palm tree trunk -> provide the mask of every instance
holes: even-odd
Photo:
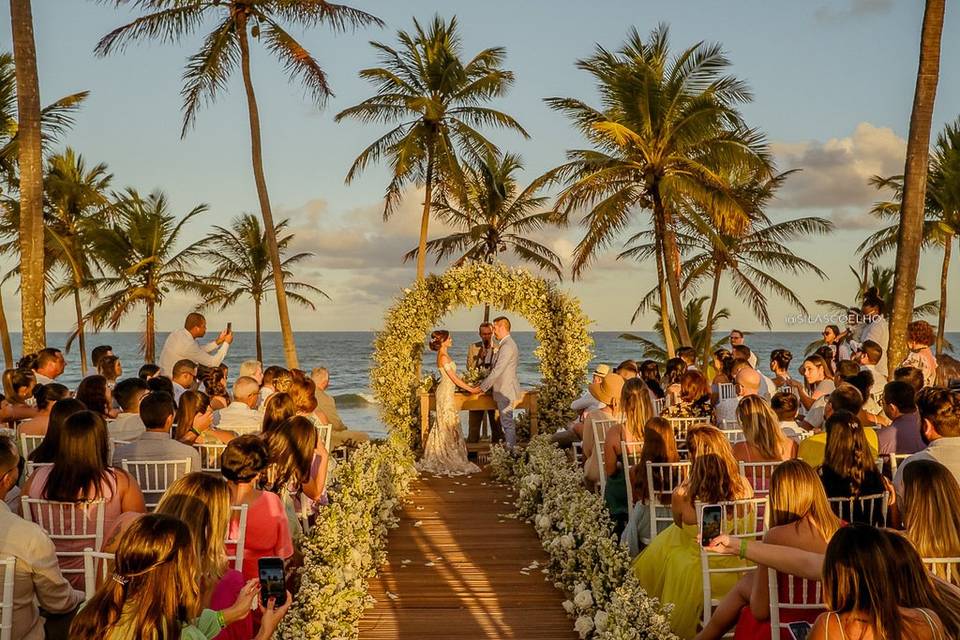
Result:
[[[23,352],[29,354],[45,347],[45,311],[44,242],[42,199],[42,156],[40,122],[40,102],[36,53],[30,0],[11,0],[10,4],[17,93],[20,185],[19,186],[21,215],[19,233],[21,272],[21,304]]]
[[[667,293],[664,275],[662,231],[662,225],[660,220],[655,215],[654,219],[655,235],[655,249],[656,267],[658,280],[660,316],[660,320],[664,330],[663,330],[665,346],[668,358],[673,358],[675,355],[675,348],[669,322],[668,303]]]
[[[705,342],[703,349],[703,370],[705,376],[710,363],[714,315],[718,298],[719,288],[722,271],[719,266],[715,264],[711,299],[704,328]]]
[[[247,100],[251,141],[251,152],[254,175],[267,241],[272,269],[286,363],[288,368],[298,368],[298,360],[285,289],[276,233],[263,168],[261,135],[258,108],[251,77],[248,34],[246,28],[247,21],[245,12],[240,14],[238,22],[242,74]]]
[[[262,337],[261,314],[261,304],[259,300],[255,300],[255,329],[256,333],[255,337],[256,349],[256,359],[262,363],[263,363]]]
[[[926,0],[921,37],[919,63],[908,138],[895,270],[894,296],[889,331],[888,363],[890,372],[902,361],[907,352],[906,328],[912,317],[921,246],[929,156],[929,145],[933,111],[939,74],[941,43],[946,0]]]
[[[667,285],[670,295],[672,310],[679,334],[680,341],[682,346],[691,346],[692,342],[689,333],[684,312],[679,283],[679,268],[678,249],[675,235],[672,229],[669,214],[659,194],[659,190],[655,187],[652,191],[652,195],[654,206],[654,215],[661,220],[660,228],[662,235],[664,261]]]
[[[947,311],[947,289],[949,268],[952,250],[953,234],[947,234],[944,240],[944,248],[940,282],[940,290],[939,313],[936,340],[936,353],[938,356],[943,354],[944,342],[944,336]]]
[[[425,272],[425,267],[426,249],[433,183],[433,154],[431,148],[428,153],[424,200],[420,228],[417,259],[417,280],[424,280]]]
[[[10,369],[14,367],[12,347],[9,330],[2,297],[2,291],[0,291],[0,342],[2,342],[2,347],[4,356],[5,368]]]
[[[485,303],[484,316],[483,322],[485,323],[489,323],[490,319],[490,305]]]
[[[144,340],[145,355],[144,359],[145,363],[155,363],[156,357],[155,315],[155,304],[152,300],[148,300],[146,314]]]
[[[79,285],[75,281],[74,286],[74,299],[77,322],[77,336],[78,340],[81,364],[81,374],[85,377],[87,373],[86,345],[85,341],[84,318],[80,295]]]

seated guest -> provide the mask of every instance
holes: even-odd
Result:
[[[685,362],[688,370],[696,370],[696,350],[692,347],[683,346],[676,350],[676,356]]]
[[[720,384],[733,384],[733,379],[732,375],[729,370],[733,360],[733,356],[731,351],[725,348],[721,348],[714,351],[712,364],[715,374],[711,382],[714,387]]]
[[[737,420],[742,429],[745,440],[734,445],[732,450],[737,460],[747,462],[771,462],[787,460],[796,457],[797,444],[783,433],[780,427],[778,417],[764,399],[756,395],[751,395],[741,399],[737,409]],[[755,490],[766,490],[766,487],[754,486]]]
[[[184,359],[185,360],[179,360],[173,365],[172,370],[171,380],[173,384],[173,398],[174,402],[179,402],[180,397],[187,389],[194,389],[196,384],[197,372],[197,365],[193,361]]]
[[[61,429],[58,450],[51,466],[39,466],[24,484],[23,493],[29,497],[62,502],[81,503],[99,499],[103,500],[105,539],[122,520],[145,511],[144,499],[135,480],[122,469],[111,468],[109,460],[109,441],[105,423],[99,414],[89,411],[81,411],[69,417]],[[56,545],[59,552],[78,552],[91,545],[89,540],[58,540]],[[60,560],[61,569],[82,569],[83,563],[82,557],[65,557]],[[74,587],[83,588],[83,575],[81,571],[69,578]],[[92,524],[96,517],[96,508],[87,512]],[[56,522],[52,522],[52,533],[61,533]]]
[[[101,359],[97,368],[98,373],[106,379],[108,387],[113,389],[123,372],[120,358],[114,355],[108,355]]]
[[[687,480],[673,493],[672,504],[674,524],[658,535],[635,560],[632,566],[641,586],[649,596],[659,598],[662,603],[674,605],[669,620],[672,631],[681,638],[693,638],[700,620],[703,603],[699,533],[699,519],[696,507],[698,503],[708,504],[750,498],[754,493],[748,482],[740,473],[728,441],[719,429],[709,426],[692,428],[687,435],[687,445],[691,461],[691,469]],[[713,597],[721,598],[735,585],[739,577],[736,573],[717,574],[713,582]],[[747,565],[734,557],[722,566],[732,569]],[[748,513],[744,517],[755,518],[756,514]]]
[[[221,471],[228,484],[233,505],[248,505],[243,565],[243,575],[247,580],[259,578],[258,561],[264,557],[279,557],[286,560],[293,556],[294,549],[287,516],[282,500],[278,495],[257,488],[258,480],[269,464],[269,452],[264,442],[257,435],[247,434],[232,440],[222,454]],[[232,520],[230,526],[230,538],[237,537],[236,521]],[[233,553],[232,545],[228,545],[228,553]]]
[[[348,442],[358,443],[368,441],[369,437],[366,433],[357,431],[349,430],[340,417],[337,409],[335,399],[327,393],[330,382],[329,371],[323,367],[319,367],[312,370],[311,377],[316,386],[315,394],[318,405],[317,409],[326,416],[328,423],[332,425],[332,431],[331,447],[335,449]]]
[[[92,371],[90,375],[99,374],[99,365],[101,360],[105,357],[114,355],[112,348],[112,346],[106,345],[97,345],[91,352],[91,357]]]
[[[240,366],[238,376],[241,377],[250,377],[257,381],[258,385],[262,384],[264,375],[263,367],[261,362],[257,360],[246,360]]]
[[[70,392],[66,386],[56,383],[52,383],[44,385],[36,385],[33,395],[36,403],[37,414],[32,418],[21,423],[18,428],[19,435],[45,435],[48,426],[50,413],[57,401],[70,397]]]
[[[171,397],[167,394],[160,392],[152,392],[143,397],[140,403],[140,415],[145,427],[145,432],[127,444],[116,445],[113,456],[114,466],[121,467],[121,460],[140,461],[157,461],[191,459],[191,471],[201,469],[201,459],[197,450],[172,438],[171,433],[175,412],[175,406]]]
[[[628,380],[639,377],[639,368],[637,364],[634,360],[629,359],[620,363],[613,371],[625,379],[623,380]]]
[[[826,399],[835,388],[835,384],[830,366],[822,357],[815,355],[806,357],[800,370],[804,379],[804,383],[794,380],[788,380],[787,384],[794,388],[802,405],[807,413],[803,419],[809,428],[814,429],[819,428],[823,422],[823,415]]]
[[[197,379],[202,383],[204,392],[210,399],[210,403],[215,412],[222,409],[230,403],[230,398],[227,390],[226,381],[226,374],[222,364],[220,367],[198,367]]]
[[[629,550],[632,559],[641,551],[641,541],[650,539],[650,500],[660,498],[657,507],[658,533],[667,528],[671,522],[667,519],[671,515],[670,494],[663,491],[670,486],[670,473],[658,468],[654,470],[652,487],[648,484],[647,463],[674,463],[680,461],[675,435],[672,427],[666,419],[659,417],[653,417],[647,421],[643,431],[641,460],[630,472],[630,480],[633,484],[635,504],[624,532],[621,537],[621,541]]]
[[[274,379],[287,371],[283,368],[275,365],[264,368],[261,384],[260,395],[261,401],[266,401],[268,397],[277,391],[274,386]]]
[[[662,382],[665,392],[671,399],[669,404],[672,404],[679,395],[681,391],[681,379],[683,375],[687,370],[687,363],[681,358],[672,358],[667,361],[665,365],[665,370]]]
[[[793,355],[789,350],[783,349],[775,349],[771,352],[770,361],[770,370],[774,375],[772,379],[775,388],[786,386],[791,378],[789,371],[789,366],[792,361]]]
[[[108,422],[107,427],[112,440],[131,441],[144,433],[145,427],[139,413],[140,400],[148,393],[147,383],[139,378],[126,378],[118,382],[113,391],[113,395],[120,407],[121,411],[113,421]]]
[[[174,385],[172,381],[165,376],[159,375],[148,379],[147,380],[147,385],[150,392],[162,392],[166,393],[172,397],[174,396]]]
[[[856,388],[846,383],[840,383],[828,397],[824,409],[824,416],[828,417],[838,411],[845,411],[857,416],[863,404],[862,396]],[[818,430],[815,434],[803,440],[799,445],[798,456],[815,468],[823,463],[827,437],[826,431]],[[870,450],[875,460],[879,453],[879,443],[875,429],[867,429],[865,433]]]
[[[52,383],[63,373],[66,363],[63,354],[60,349],[48,347],[40,350],[37,354],[37,357],[32,368],[37,384],[45,385]]]
[[[584,475],[587,482],[595,485],[600,479],[599,455],[596,450],[596,440],[594,434],[595,423],[599,421],[619,420],[621,415],[620,402],[624,381],[620,376],[614,373],[610,373],[604,378],[602,383],[589,385],[590,393],[599,401],[604,404],[603,408],[588,413],[583,422],[575,426],[575,430],[580,436],[583,443],[584,469]]]
[[[83,601],[84,592],[74,589],[61,573],[54,544],[40,526],[22,519],[10,510],[5,501],[7,494],[17,487],[21,466],[16,444],[9,436],[0,435],[0,530],[3,534],[0,538],[0,558],[16,558],[12,591],[12,637],[21,640],[44,640],[44,621],[40,613],[40,607],[49,618],[72,613]]]
[[[627,498],[627,484],[630,470],[623,467],[622,460],[622,450],[629,445],[628,453],[641,452],[644,425],[653,417],[653,408],[645,384],[638,378],[632,378],[624,383],[620,400],[623,422],[614,425],[607,432],[604,444],[604,473],[606,477],[604,499],[615,525],[614,532],[618,537],[623,530],[629,518],[629,506]],[[699,372],[691,371],[687,373],[702,377]]]
[[[158,513],[144,516],[132,524],[120,539],[115,559],[113,576],[99,587],[90,601],[77,615],[71,627],[70,636],[71,640],[111,640],[177,638],[192,640],[218,637],[221,632],[250,615],[251,604],[260,586],[254,580],[245,584],[231,607],[217,611],[204,609],[196,579],[201,560],[197,557],[190,527],[178,518]],[[277,608],[272,598],[266,607],[261,606],[262,624],[254,640],[267,640],[272,637],[276,628],[292,601],[288,593],[285,605]]]
[[[311,512],[314,505],[324,498],[328,457],[320,454],[324,444],[318,441],[318,432],[311,422],[303,416],[294,416],[263,437],[268,449],[269,463],[260,480],[260,488],[277,494],[283,501],[288,518],[290,530],[295,536],[302,533],[299,516],[303,511],[303,502],[307,502],[306,512]]]
[[[696,369],[686,371],[682,376],[680,384],[680,392],[676,402],[666,408],[662,415],[669,417],[705,417],[712,416],[713,409],[709,387],[705,377]]]
[[[754,362],[756,362],[756,357],[746,345],[733,346],[732,352],[735,359],[745,361],[751,368],[756,369]],[[757,369],[757,372],[761,379],[760,390],[758,394],[765,399],[769,400],[776,391],[776,386],[772,380]],[[749,359],[752,355],[753,359]]]
[[[660,382],[660,377],[659,364],[652,360],[645,360],[639,365],[640,376],[649,389],[653,400],[665,398],[665,393]]]
[[[236,437],[236,433],[218,428],[213,426],[214,420],[214,413],[208,397],[204,393],[197,391],[186,391],[182,396],[175,415],[175,439],[185,444],[226,443]]]
[[[568,447],[574,443],[580,441],[580,437],[574,428],[577,422],[581,422],[588,413],[602,408],[603,404],[594,397],[587,388],[582,395],[571,403],[571,408],[577,413],[577,420],[566,429],[561,430],[551,436],[551,440],[563,447]],[[610,367],[605,364],[599,364],[593,372],[591,384],[598,384],[602,382],[603,378],[611,372]]]
[[[115,415],[112,406],[112,394],[104,376],[97,374],[88,376],[80,382],[75,395],[76,399],[82,402],[88,410],[96,412],[105,420],[112,419]]]
[[[865,369],[852,376],[844,378],[843,382],[854,386],[860,393],[864,403],[857,415],[861,423],[866,427],[875,427],[881,442],[880,454],[892,454],[895,450],[895,432],[884,428],[889,425],[889,421],[882,412],[882,408],[874,399],[869,396],[869,391],[873,384],[872,374]]]
[[[934,387],[923,389],[917,396],[916,401],[921,420],[923,439],[929,443],[926,448],[912,455],[898,465],[894,484],[897,489],[898,495],[902,495],[903,487],[903,472],[907,466],[918,460],[934,460],[944,465],[960,481],[960,392]]]
[[[797,419],[799,407],[799,402],[795,394],[787,392],[778,392],[773,397],[771,401],[771,408],[777,416],[781,430],[789,438],[798,442],[808,435],[808,432],[797,423]]]
[[[732,368],[737,396],[721,400],[717,405],[715,411],[715,419],[717,424],[724,428],[731,423],[736,423],[737,419],[736,413],[738,404],[742,398],[752,395],[759,395],[762,380],[759,373],[742,361],[734,364]]]
[[[894,503],[893,489],[877,467],[876,454],[868,445],[864,428],[855,415],[845,411],[836,411],[829,416],[825,423],[827,438],[824,461],[818,470],[828,498],[843,498],[869,496],[890,493],[889,505]],[[877,526],[884,526],[884,515],[878,507],[866,511],[858,501],[851,512],[845,507],[840,515],[846,522],[860,522]]]
[[[263,417],[260,430],[263,434],[267,434],[277,429],[286,420],[297,415],[297,407],[289,393],[274,393],[268,398],[263,407]]]
[[[223,430],[233,431],[240,434],[260,432],[263,418],[261,413],[255,409],[259,401],[259,386],[253,378],[241,377],[233,385],[233,399],[231,403],[217,412],[219,416],[218,427]]]
[[[60,434],[66,421],[72,414],[87,410],[81,401],[68,397],[55,403],[51,410],[43,440],[28,456],[29,461],[40,464],[49,464],[55,460],[59,447]]]
[[[919,393],[921,389],[925,386],[923,374],[921,370],[915,367],[906,366],[904,367],[898,367],[894,372],[894,380],[908,382],[914,389],[915,393]]]
[[[319,411],[316,396],[316,385],[303,371],[296,369],[291,371],[293,379],[287,392],[290,396],[298,410],[298,414],[306,417],[317,426],[329,424],[326,416]]]
[[[925,386],[934,386],[936,379],[937,361],[931,349],[931,345],[935,342],[935,331],[930,324],[922,320],[917,320],[908,324],[907,331],[907,344],[910,351],[900,366],[907,366],[919,369],[923,376]]]
[[[858,363],[862,369],[870,372],[873,377],[874,384],[868,395],[873,395],[878,393],[884,387],[887,382],[887,372],[879,369],[877,364],[882,357],[883,349],[880,345],[873,341],[868,340],[863,343],[859,351],[855,354],[854,361]]]
[[[6,369],[2,374],[3,392],[3,403],[0,407],[0,419],[4,422],[16,422],[34,417],[37,413],[36,408],[32,406],[33,390],[36,385],[35,373],[28,368]]]
[[[914,388],[907,382],[895,380],[886,384],[884,388],[884,412],[891,421],[890,429],[893,429],[896,435],[896,454],[912,454],[925,448],[926,444],[923,440],[919,413],[916,406]]]
[[[146,381],[160,376],[160,367],[152,363],[148,363],[141,366],[138,372],[138,377],[142,380]]]
[[[906,467],[903,476],[903,498],[901,508],[905,533],[923,558],[960,558],[960,484],[947,468],[934,460],[919,460]],[[951,566],[939,565],[932,568],[933,573],[946,580],[949,572],[952,584],[960,587],[960,562]]]

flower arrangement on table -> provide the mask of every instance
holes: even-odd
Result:
[[[562,606],[574,620],[574,628],[582,639],[603,640],[664,640],[677,638],[671,632],[668,618],[670,607],[646,595],[631,570],[628,553],[613,537],[613,526],[602,498],[584,487],[582,470],[569,463],[565,455],[544,435],[532,440],[524,456],[517,457],[501,446],[491,449],[491,467],[496,478],[514,485],[518,495],[515,502],[517,516],[533,524],[550,559],[547,570],[556,587],[570,595]]]
[[[475,367],[471,367],[464,372],[462,379],[465,383],[471,386],[478,387],[486,377],[489,371]],[[462,391],[459,387],[457,391]]]

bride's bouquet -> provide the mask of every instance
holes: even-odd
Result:
[[[475,367],[467,369],[462,378],[464,382],[471,386],[479,386],[486,376],[488,371]]]

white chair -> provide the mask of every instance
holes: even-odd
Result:
[[[822,585],[820,581],[811,580],[787,574],[780,574],[772,568],[768,568],[768,581],[770,612],[771,638],[782,638],[782,633],[788,629],[788,624],[781,622],[781,609],[799,612],[804,611],[818,612],[827,609],[823,603]],[[780,578],[782,577],[785,595],[781,601]]]
[[[905,460],[914,454],[894,454],[890,456],[891,470],[891,474],[895,476],[897,469],[901,464]]]
[[[316,427],[318,431],[318,442],[323,442],[326,451],[330,451],[332,435],[332,424],[321,424]]]
[[[642,447],[643,443],[635,441],[631,442],[621,441],[621,460],[624,472],[628,505],[628,513],[632,513],[634,505],[633,486],[630,477],[630,469],[641,462]]]
[[[30,477],[39,468],[52,466],[52,463],[35,463],[37,462],[26,461],[25,466],[26,477]]]
[[[938,558],[926,557],[921,559],[930,573],[956,586],[960,586],[960,557],[942,557]]]
[[[85,601],[89,601],[95,593],[99,585],[108,579],[110,564],[115,560],[115,554],[95,551],[87,547],[83,552],[84,582]]]
[[[575,442],[572,444],[572,448],[574,459],[574,464],[578,466],[582,465],[584,461],[583,449],[582,442]]]
[[[734,398],[737,396],[735,386],[733,383],[719,383],[718,386],[719,400],[721,401]]]
[[[2,592],[0,592],[0,640],[12,640],[13,608],[14,578],[16,562],[16,558],[11,557],[0,560],[0,571],[2,571]]]
[[[21,456],[26,459],[40,444],[43,440],[45,436],[41,435],[34,435],[20,434],[20,442]]]
[[[741,442],[745,442],[745,436],[743,432],[739,427],[734,429],[721,429],[721,431],[727,439],[731,446]]]
[[[654,539],[659,531],[658,525],[662,522],[668,525],[674,521],[669,509],[665,515],[658,512],[657,507],[662,505],[670,506],[673,492],[688,478],[691,462],[661,463],[647,462],[646,468],[647,484],[649,492],[648,506],[650,527],[649,537],[641,537],[641,541],[647,544]]]
[[[666,408],[668,399],[665,397],[663,398],[655,399],[653,403],[654,415],[656,416],[660,416]]]
[[[762,538],[765,528],[765,519],[762,514],[765,510],[766,498],[753,498],[749,499],[724,502],[714,505],[705,505],[697,502],[696,509],[698,523],[702,521],[702,511],[705,506],[720,506],[723,514],[721,528],[723,533],[739,538],[758,540]],[[739,577],[755,569],[753,565],[735,564],[731,561],[732,556],[723,556],[708,551],[701,547],[700,551],[701,563],[701,574],[703,586],[703,612],[702,623],[705,628],[712,616],[713,608],[719,604],[721,598],[714,598],[712,591],[712,577],[736,573]]]
[[[738,421],[734,419],[724,419],[720,421],[719,428],[722,430],[742,430]]]
[[[786,393],[794,395],[798,395],[796,391],[793,386],[787,385],[783,385],[777,388],[777,393]]]
[[[618,420],[597,420],[593,422],[593,431],[595,446],[595,456],[598,464],[599,472],[599,482],[600,496],[604,495],[606,480],[603,455],[607,432],[614,426],[620,423]]]
[[[226,545],[234,545],[235,549],[233,554],[228,554],[227,559],[234,562],[234,568],[238,571],[242,571],[244,554],[245,541],[248,505],[245,504],[237,506],[231,506],[231,522],[234,517],[238,518],[238,523],[237,534],[235,538],[231,538],[229,532],[225,542]]]
[[[221,467],[221,456],[227,445],[218,442],[214,443],[197,443],[192,446],[199,452],[201,460],[201,466],[200,470],[204,472],[219,474]]]
[[[181,477],[191,472],[191,459],[153,461],[121,459],[121,466],[123,470],[132,475],[137,482],[143,494],[146,508],[151,511],[155,508],[167,487]]]
[[[678,450],[686,450],[686,439],[688,431],[694,427],[702,425],[709,425],[710,421],[709,417],[666,417],[667,420],[673,430],[677,445]]]
[[[741,475],[747,478],[754,490],[755,497],[766,497],[769,493],[770,479],[774,470],[780,465],[782,461],[764,462],[748,462],[740,461],[739,466]]]
[[[83,552],[79,549],[88,548],[100,549],[103,543],[104,531],[104,503],[102,499],[86,502],[59,502],[22,496],[21,501],[24,520],[36,523],[44,530],[54,543],[62,574],[66,577],[83,573],[82,562]],[[74,547],[79,550],[61,550],[61,546]],[[76,558],[76,563],[70,562]]]
[[[839,518],[849,523],[855,522],[862,522],[882,527],[886,523],[889,495],[885,493],[862,496],[828,498],[831,508]]]

